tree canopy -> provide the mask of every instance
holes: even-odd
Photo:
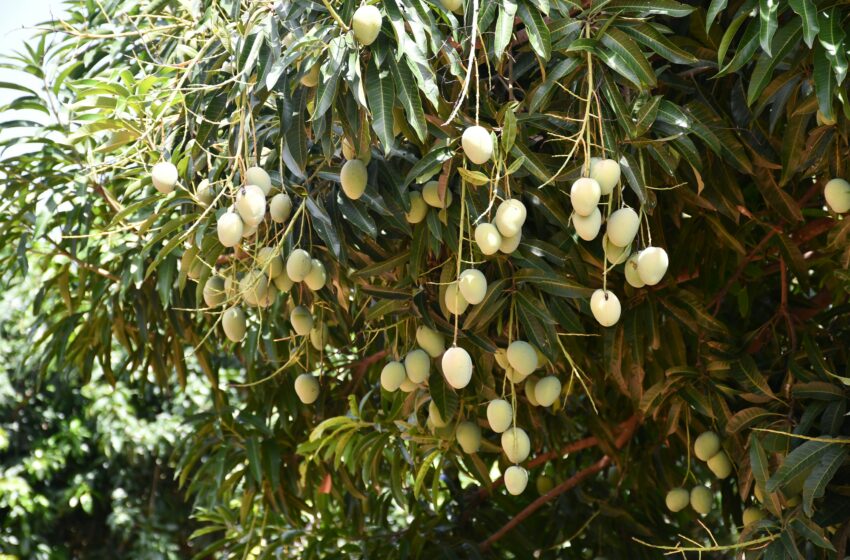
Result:
[[[197,558],[597,557],[657,558],[670,551],[709,557],[844,558],[850,527],[846,418],[850,365],[850,183],[850,105],[847,78],[850,7],[831,0],[677,2],[673,0],[340,1],[336,0],[68,0],[63,20],[44,24],[36,40],[6,62],[31,80],[0,84],[20,95],[0,111],[35,110],[47,123],[15,119],[1,126],[21,131],[2,142],[3,212],[0,257],[4,284],[37,279],[23,326],[30,346],[15,382],[40,392],[44,378],[135,392],[203,385],[211,395],[187,421],[170,461],[178,488],[191,500]]]

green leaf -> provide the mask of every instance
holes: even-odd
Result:
[[[783,487],[792,480],[814,466],[819,463],[831,446],[838,445],[822,441],[814,441],[810,440],[804,442],[799,446],[791,451],[784,459],[781,465],[767,483],[766,488],[767,492],[774,492]]]
[[[833,8],[819,12],[818,17],[818,23],[819,27],[818,40],[823,47],[835,74],[837,82],[840,86],[847,74],[847,57],[844,48],[844,41],[846,34],[841,22],[842,18],[842,14],[837,8]]]
[[[802,34],[802,27],[800,21],[795,19],[782,26],[773,37],[771,52],[774,54],[770,57],[761,56],[758,60],[751,76],[747,92],[747,105],[752,105],[770,81],[773,71],[789,52],[797,46]]]
[[[315,108],[312,115],[312,119],[314,120],[322,116],[332,105],[336,96],[339,82],[343,74],[342,68],[343,62],[348,54],[343,37],[337,37],[331,40],[328,50],[329,54],[327,61],[323,65],[321,69],[321,78],[317,87],[316,94]]]
[[[778,14],[779,2],[774,0],[759,0],[759,19],[760,23],[759,34],[759,41],[762,48],[769,56],[772,52],[772,41],[778,26]]]
[[[583,286],[571,279],[554,272],[548,273],[535,269],[522,269],[513,274],[514,281],[518,283],[522,282],[526,282],[547,293],[561,297],[568,298],[584,298],[588,297],[592,294],[593,290]]]
[[[812,0],[789,0],[789,4],[794,12],[801,17],[803,29],[803,38],[808,47],[811,49],[815,38],[818,34],[819,28],[817,17],[817,9]]]
[[[666,59],[677,64],[690,64],[698,61],[695,56],[676,45],[654,27],[653,25],[645,23],[635,23],[635,24],[618,27],[633,37],[637,41],[647,47]]]
[[[502,57],[506,48],[509,44],[513,35],[515,16],[517,12],[517,3],[512,0],[504,0],[500,6],[495,28],[493,41],[494,56],[497,63]]]
[[[695,8],[691,6],[671,0],[613,0],[604,5],[604,10],[608,12],[616,12],[621,11],[626,13],[649,14],[665,15],[675,17],[683,17],[689,15]]]
[[[635,41],[619,29],[615,28],[608,28],[599,39],[602,43],[627,64],[630,69],[639,80],[639,85],[643,85],[654,87],[657,82],[656,77],[651,66]]]
[[[439,412],[441,418],[447,423],[452,424],[454,416],[457,412],[459,401],[457,393],[445,381],[443,374],[435,369],[430,375],[428,384],[431,397]]]
[[[425,118],[422,103],[413,74],[409,67],[405,64],[399,65],[393,57],[388,57],[389,62],[395,83],[395,89],[403,106],[409,124],[414,131],[421,142],[425,142],[427,138],[427,122]]]
[[[262,465],[260,455],[260,447],[257,439],[253,437],[250,437],[245,440],[246,446],[246,450],[250,472],[254,480],[258,485],[262,484]]]
[[[818,108],[824,116],[829,119],[834,118],[833,104],[834,90],[833,74],[831,71],[831,64],[825,50],[819,42],[815,46],[813,54],[813,78],[818,105]]]
[[[751,407],[742,410],[734,414],[728,421],[726,427],[727,433],[733,434],[750,427],[770,417],[782,417],[781,414],[771,412],[761,407]]]
[[[720,14],[727,7],[728,0],[712,0],[707,10],[706,15],[705,28],[705,32],[708,33],[711,26],[718,14]]]
[[[526,0],[519,0],[517,7],[517,14],[524,24],[528,35],[529,43],[533,51],[543,60],[548,60],[551,55],[551,41],[549,29],[539,11]]]
[[[848,453],[848,448],[844,445],[836,444],[830,446],[823,454],[818,465],[814,468],[806,479],[803,486],[803,507],[807,515],[811,517],[813,514],[813,504],[814,500],[822,497],[827,486],[843,463]]]
[[[845,395],[842,389],[830,383],[819,381],[811,381],[809,382],[798,382],[792,386],[791,392],[795,399],[808,399],[824,401],[833,401],[845,399]]]
[[[403,183],[405,187],[419,178],[425,176],[431,177],[440,169],[445,161],[449,160],[453,156],[453,152],[451,148],[446,146],[438,146],[433,148],[423,157],[417,161],[407,174]]]
[[[395,102],[395,93],[392,74],[387,68],[382,69],[378,67],[376,60],[374,58],[370,61],[366,74],[366,86],[367,98],[372,116],[372,127],[375,131],[384,149],[384,153],[388,155],[393,148],[394,142],[392,109]]]
[[[735,72],[751,61],[759,45],[758,36],[759,27],[758,20],[749,18],[747,14],[741,14],[729,27],[722,38],[721,43],[718,49],[718,64],[722,67],[716,76],[719,77]],[[733,40],[738,28],[742,24],[749,19],[749,21],[740,40],[738,41],[735,53],[729,63],[725,66],[721,65],[726,53]]]

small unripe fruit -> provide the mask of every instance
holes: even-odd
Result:
[[[443,419],[440,414],[438,408],[433,400],[429,404],[428,410],[429,414],[429,418],[434,427],[439,428],[446,427],[448,424],[448,419]]]
[[[243,229],[242,238],[248,238],[252,236],[257,232],[258,226],[256,225],[251,225],[245,224]]]
[[[494,358],[498,365],[504,369],[510,368],[510,364],[507,358],[507,353],[506,349],[501,348],[497,348],[494,354]]]
[[[554,488],[554,482],[552,478],[545,475],[540,475],[536,480],[536,489],[539,495],[545,495]]]
[[[623,263],[627,260],[631,252],[631,246],[624,247],[620,247],[613,244],[608,237],[607,232],[603,237],[602,243],[606,258],[612,265],[615,265]]]
[[[347,138],[343,138],[341,145],[342,149],[343,157],[347,160],[355,159],[357,155],[356,150],[352,142]]]
[[[265,308],[270,307],[274,302],[277,295],[277,290],[273,282],[271,282],[267,285],[265,294],[258,302],[258,306]]]
[[[245,183],[248,185],[254,185],[258,187],[262,190],[264,195],[268,195],[272,188],[272,184],[270,176],[265,170],[257,166],[247,168],[245,175]]]
[[[445,200],[440,199],[439,182],[437,181],[428,181],[423,187],[421,195],[426,204],[435,208],[447,208],[452,205],[453,197],[451,190],[447,188],[445,192]]]
[[[755,484],[754,487],[753,491],[753,495],[758,502],[760,503],[764,503],[764,490],[757,484]]]
[[[418,191],[411,191],[409,194],[411,208],[409,212],[405,213],[405,217],[408,223],[415,224],[419,223],[424,220],[427,214],[428,206]]]
[[[530,376],[525,382],[524,388],[524,392],[527,399],[532,406],[541,406],[536,396],[536,389],[539,379],[535,376]]]
[[[732,465],[728,456],[725,452],[721,451],[712,456],[707,462],[707,465],[714,475],[719,479],[725,479],[732,473]]]
[[[303,404],[311,404],[316,401],[319,395],[319,384],[316,378],[312,374],[304,373],[297,377],[294,384],[295,392]]]
[[[188,277],[194,280],[198,279],[203,271],[204,263],[198,258],[199,250],[198,248],[193,246],[186,250],[181,258],[181,269],[185,270]]]
[[[470,454],[476,453],[480,449],[481,439],[481,431],[478,425],[469,421],[459,422],[456,428],[456,439],[465,453]]]
[[[382,16],[378,8],[372,5],[365,5],[358,8],[354,13],[352,23],[355,39],[362,45],[367,46],[372,44],[377,38],[380,32],[382,21]]]
[[[553,404],[558,398],[561,392],[562,385],[559,379],[554,376],[547,376],[537,382],[534,391],[535,397],[540,406],[547,407]]]
[[[447,286],[445,294],[445,303],[446,307],[451,314],[459,315],[465,312],[469,304],[464,298],[460,290],[457,282],[452,282]]]
[[[433,358],[440,356],[445,350],[445,340],[442,334],[424,325],[417,328],[416,335],[417,344]]]
[[[502,239],[501,235],[496,227],[489,223],[482,223],[475,227],[474,237],[479,248],[484,255],[493,255],[498,251],[502,243]]]
[[[618,298],[612,291],[605,291],[598,289],[591,295],[590,307],[594,317],[603,327],[609,327],[617,323],[621,314],[621,306]]]
[[[697,458],[703,461],[707,461],[720,451],[720,440],[716,433],[712,431],[706,431],[699,435],[694,442],[694,452]]]
[[[528,481],[528,473],[524,468],[514,465],[507,468],[504,475],[505,486],[508,492],[512,495],[518,495],[525,491]]]
[[[458,13],[462,13],[463,4],[463,0],[440,0],[441,5],[447,10],[453,12]]]
[[[275,248],[269,247],[262,247],[257,254],[257,264],[266,275],[273,279],[282,274],[284,270],[284,264],[279,254]]]
[[[613,244],[619,247],[627,247],[631,244],[638,232],[640,224],[640,219],[637,213],[631,208],[621,208],[611,214],[607,222],[606,231],[609,241]]]
[[[226,247],[234,247],[241,241],[244,228],[243,221],[237,213],[233,212],[226,212],[217,220],[217,232],[218,238],[221,244]]]
[[[225,294],[228,300],[235,299],[239,296],[239,282],[237,278],[233,276],[226,276],[224,280],[224,288]]]
[[[366,166],[360,159],[353,159],[346,162],[343,166],[340,173],[340,180],[343,191],[348,198],[354,200],[361,198],[365,191],[368,178],[368,171]]]
[[[399,388],[399,389],[405,393],[410,393],[417,389],[419,385],[408,378],[406,378],[402,383]]]
[[[327,325],[323,323],[319,326],[315,326],[309,331],[309,336],[311,344],[317,351],[321,351],[327,344],[329,333]]]
[[[311,291],[317,291],[326,285],[327,275],[324,265],[317,259],[312,259],[311,262],[312,263],[310,271],[303,281]]]
[[[692,508],[698,513],[702,515],[709,513],[712,507],[712,496],[710,490],[704,486],[696,486],[691,490],[690,497],[690,503]]]
[[[689,505],[690,499],[690,494],[685,488],[674,488],[667,493],[665,500],[667,508],[672,512],[676,513],[682,510]]]
[[[274,284],[277,290],[283,293],[289,292],[293,285],[293,281],[289,277],[287,274],[282,273],[273,279]]]
[[[527,342],[518,340],[512,342],[507,349],[507,359],[512,368],[513,368],[522,375],[529,375],[538,368],[538,359],[536,350]]]
[[[239,342],[244,338],[246,331],[246,318],[244,313],[240,307],[231,307],[225,311],[222,317],[222,326],[225,334],[228,339],[234,342]]]
[[[513,410],[511,404],[505,400],[501,399],[494,399],[488,404],[486,412],[489,425],[492,431],[500,434],[509,428],[513,420]]]
[[[203,296],[205,303],[208,307],[217,307],[223,304],[226,300],[226,296],[224,288],[225,283],[223,278],[219,276],[211,276],[206,282],[203,289]]]
[[[483,273],[476,269],[468,269],[463,271],[460,275],[458,283],[458,287],[463,298],[470,304],[477,305],[484,299],[487,289],[487,281]]]
[[[237,211],[245,224],[249,226],[257,226],[263,219],[266,209],[266,201],[265,194],[259,186],[253,185],[247,185],[239,189],[237,193],[235,206]]]
[[[389,392],[396,392],[407,377],[404,365],[397,361],[390,361],[383,368],[380,375],[380,380],[382,388]]]
[[[308,335],[314,325],[314,321],[309,309],[303,306],[297,306],[290,312],[290,322],[296,334],[303,336]]]
[[[825,184],[824,193],[826,201],[829,207],[833,212],[841,214],[850,211],[850,182],[840,178],[834,178]]]
[[[209,184],[209,180],[205,179],[198,184],[196,191],[196,195],[199,205],[206,207],[213,203],[216,197],[216,190]]]
[[[310,88],[315,87],[318,83],[320,75],[320,68],[318,64],[314,64],[300,79],[300,83],[305,87]]]
[[[753,507],[747,507],[743,512],[742,519],[743,517],[743,525],[746,526],[757,522],[765,518],[765,512],[759,508]]]
[[[271,198],[269,205],[269,210],[272,220],[277,223],[283,223],[288,219],[291,214],[292,206],[292,202],[287,193],[278,193]]]
[[[488,161],[492,156],[494,147],[492,138],[489,132],[483,127],[478,125],[467,127],[462,136],[462,143],[463,149],[468,159],[476,164],[482,164]]]
[[[526,432],[522,428],[514,427],[505,431],[501,437],[501,444],[503,451],[510,462],[515,463],[521,463],[527,458],[530,452],[530,441]]]
[[[621,168],[617,161],[610,159],[598,159],[591,162],[590,171],[590,177],[597,181],[600,187],[602,195],[606,195],[611,194],[619,182],[621,174]]]
[[[258,306],[262,300],[264,300],[267,294],[269,283],[268,279],[260,270],[253,270],[245,275],[240,282],[239,286],[239,290],[243,300],[248,306]]]
[[[600,209],[594,208],[592,212],[587,216],[582,216],[575,212],[572,212],[571,219],[576,231],[580,238],[586,241],[590,241],[596,238],[601,228],[602,219]]]
[[[601,195],[601,188],[596,180],[589,178],[580,178],[574,182],[571,187],[570,196],[574,212],[582,216],[589,216],[598,205]]]
[[[625,264],[624,269],[625,277],[628,284],[635,288],[641,288],[645,286],[645,282],[640,277],[638,270],[638,259],[641,252],[635,252],[630,255]]]
[[[508,366],[505,371],[505,377],[513,384],[518,384],[523,382],[528,376],[517,371],[512,367]]]
[[[527,212],[525,207],[521,201],[517,199],[509,199],[501,203],[497,210],[495,218],[495,224],[503,237],[512,237],[520,233],[527,217]]]
[[[312,260],[308,252],[302,249],[296,249],[288,256],[286,263],[286,273],[293,282],[302,282],[310,272],[312,268]]]
[[[407,353],[404,360],[404,364],[408,379],[414,383],[422,383],[428,379],[430,372],[430,368],[431,364],[429,354],[424,350],[418,348]]]
[[[642,281],[647,285],[654,286],[660,282],[667,270],[669,262],[667,253],[664,249],[657,247],[648,247],[640,252],[638,259],[638,273]]]
[[[516,235],[511,237],[502,237],[502,240],[499,246],[499,251],[505,254],[510,254],[514,252],[518,247],[521,241],[522,237],[522,233],[521,232]]]
[[[472,361],[470,356],[465,349],[458,347],[452,347],[445,352],[442,358],[442,367],[445,378],[449,385],[456,389],[461,389],[468,385],[471,379],[472,371]]]
[[[159,162],[153,166],[151,173],[151,179],[156,190],[163,194],[170,194],[174,189],[178,180],[178,171],[175,165],[169,162]]]

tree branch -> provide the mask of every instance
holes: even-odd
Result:
[[[585,479],[601,470],[611,463],[612,458],[606,454],[594,464],[580,471],[548,492],[535,500],[516,515],[501,528],[479,544],[479,549],[486,550],[494,543],[499,540],[520,523],[544,505],[560,495],[575,487]],[[614,444],[617,449],[621,449],[633,435],[640,422],[640,417],[636,414],[623,424],[623,430]]]

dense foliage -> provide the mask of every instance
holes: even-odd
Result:
[[[176,484],[193,499],[198,556],[277,558],[448,556],[657,558],[661,547],[723,557],[746,550],[748,558],[843,558],[850,527],[846,458],[850,267],[850,220],[824,206],[824,184],[834,177],[850,178],[847,5],[829,0],[680,2],[661,0],[467,2],[455,12],[424,0],[382,0],[380,32],[372,43],[352,23],[355,1],[68,0],[68,15],[10,64],[44,83],[43,90],[3,83],[22,95],[6,109],[40,109],[52,123],[4,143],[30,145],[0,157],[5,213],[0,242],[5,281],[35,274],[43,280],[30,305],[28,380],[35,392],[57,375],[95,387],[111,384],[139,400],[150,390],[201,381],[213,394],[178,444]],[[577,234],[575,180],[591,172],[591,158],[615,159],[622,179],[598,207],[604,220],[621,207],[635,208],[641,224],[631,249],[666,248],[670,267],[658,285],[637,288],[599,236],[588,242]],[[445,374],[446,359],[433,359],[427,381],[390,393],[383,367],[424,343],[415,334],[424,324],[470,353],[474,367],[469,386]],[[513,404],[512,422],[530,435],[529,488],[515,497],[499,477],[510,465],[487,421],[486,404],[499,396]],[[231,243],[221,233],[221,220],[246,219],[248,177],[256,165],[270,174],[269,197],[285,192],[293,207],[281,220],[262,217]],[[528,210],[517,248],[484,255],[475,227],[494,219],[502,199],[520,200]],[[452,282],[473,266],[489,281],[483,299],[459,315],[450,314]],[[539,374],[524,381],[506,373],[500,351],[520,339],[539,350]],[[317,282],[294,283],[272,272],[300,248],[324,268]],[[716,431],[733,472],[693,457],[697,434]],[[600,287],[617,296],[623,312],[611,327],[601,327],[588,299]],[[477,123],[492,133],[493,153],[482,165],[460,135]],[[667,510],[667,491],[708,486],[696,509]],[[551,407],[536,406],[532,379],[556,377],[562,390]],[[350,188],[340,170],[355,158],[367,164],[365,194]],[[320,381],[317,401],[295,394],[294,381],[307,372]],[[454,436],[459,426],[484,434],[479,450],[467,454]],[[415,200],[436,194],[436,205],[414,220]],[[177,187],[154,171],[164,161],[176,165]],[[759,508],[762,519],[741,520],[745,507]],[[223,285],[212,299],[205,289],[213,277]],[[306,307],[310,325],[289,318]]]

